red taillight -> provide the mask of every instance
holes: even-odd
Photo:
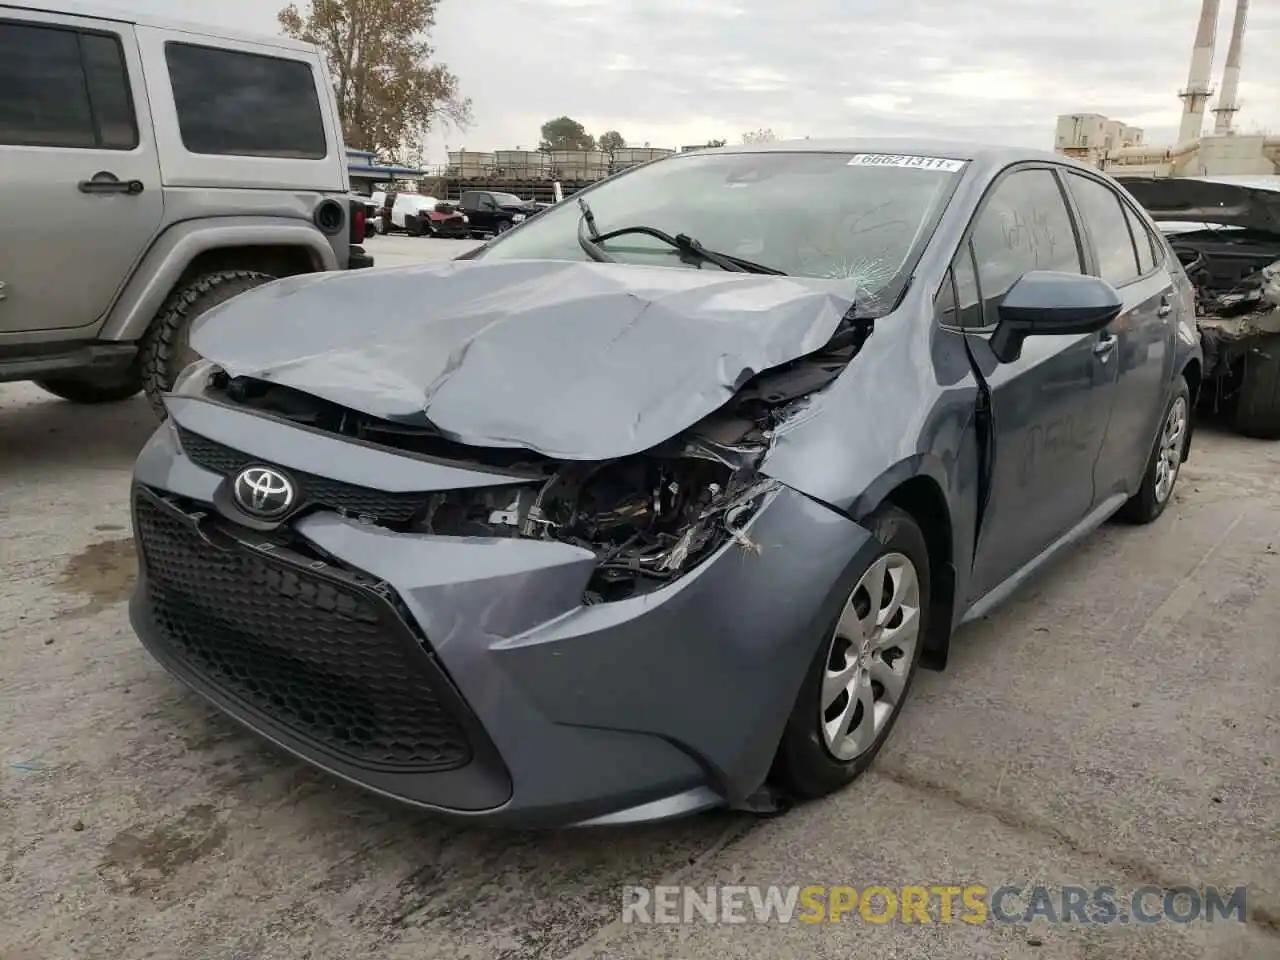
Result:
[[[367,210],[363,205],[358,205],[353,212],[353,233],[357,243],[361,243],[368,239],[369,233],[368,233]]]

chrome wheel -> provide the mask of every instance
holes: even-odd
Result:
[[[870,749],[900,705],[915,658],[921,625],[920,586],[917,571],[912,561],[902,553],[889,553],[877,559],[860,579],[846,603],[830,644],[820,700],[820,726],[826,748],[837,760],[851,761]]]
[[[1177,396],[1172,404],[1165,420],[1156,454],[1154,496],[1157,503],[1163,504],[1171,494],[1181,466],[1188,419],[1188,405],[1185,397]]]

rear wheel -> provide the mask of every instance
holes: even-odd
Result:
[[[867,522],[880,546],[873,560],[850,584],[847,599],[814,658],[782,738],[772,777],[776,784],[797,798],[813,799],[848,785],[870,765],[892,731],[912,684],[923,647],[930,603],[929,559],[925,538],[914,518],[892,505],[881,506]]]
[[[1123,505],[1116,515],[1122,522],[1141,524],[1151,523],[1161,515],[1171,499],[1185,454],[1191,426],[1190,393],[1185,378],[1179,377],[1173,395],[1168,404],[1138,492]]]
[[[81,378],[68,378],[37,381],[37,385],[52,395],[76,404],[90,405],[120,402],[131,398],[142,391],[144,384],[138,367],[134,363],[126,370],[110,374],[98,374]]]
[[[1260,439],[1280,439],[1280,336],[1269,336],[1263,338],[1245,354],[1241,384],[1236,399],[1233,421],[1234,428],[1243,435]]]
[[[162,420],[166,415],[162,396],[171,389],[179,373],[198,357],[189,344],[190,325],[203,313],[243,292],[274,280],[275,276],[253,271],[238,270],[216,272],[193,278],[174,290],[142,339],[139,353],[143,382],[149,403]]]

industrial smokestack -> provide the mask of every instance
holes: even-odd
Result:
[[[1203,0],[1201,12],[1193,48],[1187,86],[1180,94],[1184,104],[1178,140],[1179,145],[1195,139],[1202,135],[1205,107],[1212,92],[1209,85],[1220,5],[1220,0]]]
[[[1238,90],[1241,62],[1241,51],[1248,11],[1249,0],[1237,0],[1231,37],[1219,95],[1218,104],[1214,111],[1215,117],[1214,135],[1226,135],[1232,132],[1235,113],[1239,111]]]

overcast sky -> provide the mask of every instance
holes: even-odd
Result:
[[[783,137],[901,134],[979,139],[1050,148],[1057,113],[1096,112],[1145,128],[1150,143],[1167,143],[1175,137],[1180,106],[1175,93],[1185,85],[1200,0],[990,0],[981,4],[946,0],[490,0],[441,0],[434,40],[439,58],[453,69],[474,105],[475,124],[467,131],[442,131],[431,136],[431,162],[442,162],[445,149],[487,150],[534,147],[543,121],[567,113],[596,135],[614,127],[633,145],[678,146],[720,137],[736,143],[745,131],[767,126]],[[1280,126],[1280,4],[1254,1],[1244,45],[1239,129]],[[113,6],[256,31],[276,32],[276,0],[98,0]],[[1213,79],[1219,82],[1234,10],[1234,0],[1223,0]]]

